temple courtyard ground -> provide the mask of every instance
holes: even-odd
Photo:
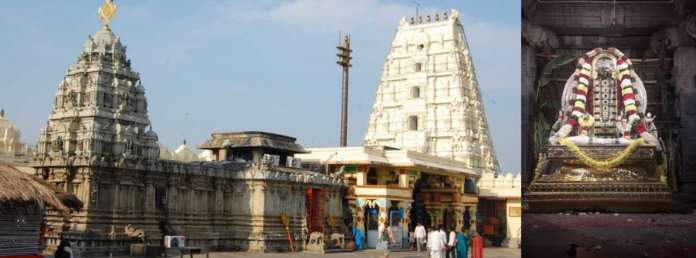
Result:
[[[379,258],[383,257],[383,251],[371,249],[372,250],[366,250],[347,253],[320,254],[308,253],[263,253],[241,252],[211,252],[209,255],[210,258],[240,258],[244,257],[267,258],[309,258],[313,257],[350,258]],[[484,249],[484,258],[517,258],[521,257],[521,249],[515,249],[495,247]],[[414,251],[398,251],[391,253],[390,258],[427,258],[428,256],[425,251],[420,252]],[[194,255],[195,258],[205,258],[205,255]],[[45,258],[53,258],[53,256],[45,256]],[[183,257],[190,257],[188,254]]]
[[[695,257],[696,251],[696,213],[688,214],[633,214],[571,213],[567,212],[554,214],[523,214],[523,236],[522,241],[523,257],[569,257],[566,252],[572,244],[577,244],[577,257]]]

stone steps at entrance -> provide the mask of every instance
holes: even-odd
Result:
[[[349,252],[353,252],[353,250],[351,249],[327,249],[329,250],[324,250],[325,255],[326,254],[331,253],[340,253]]]
[[[501,247],[503,241],[505,240],[506,236],[507,235],[483,235],[483,237],[491,242],[493,246],[497,247]]]

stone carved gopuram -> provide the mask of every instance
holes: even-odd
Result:
[[[152,130],[148,116],[148,105],[140,75],[131,68],[131,62],[126,56],[126,48],[107,26],[95,35],[88,37],[76,64],[69,68],[57,91],[47,125],[41,130],[37,153],[30,165],[38,176],[76,195],[85,205],[82,211],[74,213],[71,219],[66,220],[52,212],[48,211],[48,221],[51,228],[47,234],[47,252],[54,250],[61,241],[73,241],[72,251],[77,255],[103,257],[128,253],[132,242],[160,246],[164,235],[184,235],[188,246],[203,246],[213,249],[270,252],[291,250],[288,234],[292,237],[296,250],[303,250],[310,233],[323,226],[307,220],[307,192],[321,193],[312,205],[321,202],[312,215],[318,216],[320,224],[329,214],[338,220],[342,219],[341,190],[344,185],[343,179],[303,170],[250,161],[193,162],[189,163],[161,159],[157,134]],[[282,212],[290,218],[287,230],[281,221]]]
[[[491,173],[499,173],[497,157],[489,131],[473,62],[458,11],[453,9],[449,18],[445,12],[444,19],[432,21],[428,18],[427,23],[423,23],[420,16],[418,24],[406,22],[406,17],[402,18],[384,65],[368,127],[364,140],[364,146],[391,146],[465,162],[472,168]]]

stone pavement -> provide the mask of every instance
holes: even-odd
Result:
[[[578,257],[695,257],[696,247],[696,214],[594,214],[590,213],[580,214],[561,214],[557,215],[553,214],[523,214],[523,229],[522,248],[524,252],[523,257],[567,257],[565,250],[569,249],[571,244],[578,244]]]
[[[245,252],[211,252],[209,255],[210,258],[244,258],[248,257],[261,258],[310,258],[314,257],[343,258],[383,258],[383,251],[381,250],[369,249],[371,250],[366,250],[347,253],[320,254],[299,252],[297,253],[267,253]],[[517,249],[494,247],[489,247],[484,250],[484,258],[517,258],[521,257],[521,249]],[[420,252],[408,250],[410,251],[393,251],[390,256],[390,258],[428,258],[428,254],[424,251]],[[113,258],[133,258],[130,256],[113,256]],[[206,254],[200,255],[194,255],[195,258],[205,258]],[[54,258],[54,255],[44,255],[45,258]],[[177,258],[180,256],[167,256],[173,258]],[[191,255],[184,255],[185,258],[189,258]]]
[[[319,254],[309,253],[258,253],[236,252],[210,253],[210,258],[238,258],[247,257],[270,258],[304,258],[319,257],[342,258],[379,258],[383,257],[383,250],[370,250],[358,251],[350,253]],[[521,249],[516,249],[492,247],[484,250],[484,257],[489,258],[517,258],[521,257]],[[390,258],[429,258],[425,251],[420,252],[414,251],[398,251],[391,253]],[[205,257],[205,255],[195,255],[194,257],[198,258]]]

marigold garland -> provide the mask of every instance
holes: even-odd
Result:
[[[581,161],[586,165],[591,167],[600,169],[611,168],[621,165],[638,147],[644,144],[645,140],[641,138],[631,143],[627,148],[617,155],[606,160],[600,161],[593,159],[582,152],[572,141],[565,139],[560,140],[559,143],[564,145],[569,148],[576,158],[577,158]]]
[[[662,156],[662,160],[663,158],[662,164],[657,165],[656,171],[658,176],[659,176],[662,183],[667,184],[666,180],[667,181],[665,173],[666,169],[666,158],[667,160],[666,154],[663,153]]]
[[[593,116],[591,115],[587,115],[587,119],[586,121],[584,117],[579,118],[579,123],[581,127],[581,133],[584,135],[588,135],[589,127],[593,126],[594,122],[595,121]]]
[[[541,172],[543,161],[543,154],[541,153],[539,153],[539,156],[538,161],[539,159],[537,166],[535,170],[535,176],[533,180],[533,182],[536,181],[539,176]]]

